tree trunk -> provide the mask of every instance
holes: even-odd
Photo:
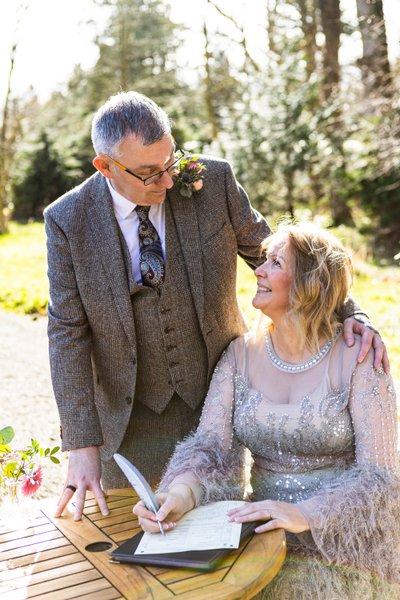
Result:
[[[276,30],[277,12],[278,0],[267,0],[267,16],[266,27],[268,43],[268,50],[269,54],[279,55],[279,50],[276,43]],[[269,66],[271,62],[271,58],[269,64]]]
[[[324,85],[323,89],[325,100],[329,99],[331,95],[335,92],[340,80],[340,68],[338,55],[339,55],[340,36],[342,28],[340,6],[339,0],[319,0],[319,5],[322,27],[325,38],[324,56],[323,60],[324,74]]]
[[[350,227],[354,227],[354,221],[350,210],[348,206],[345,201],[340,198],[340,193],[336,186],[333,185],[329,191],[329,197],[331,209],[331,213],[332,223],[333,227],[337,227],[341,225],[345,225]]]
[[[317,24],[317,16],[316,12],[318,0],[297,0],[299,10],[301,18],[301,23],[304,39],[304,50],[306,62],[306,69],[307,81],[315,73],[317,66],[317,60],[316,58],[318,49],[316,44]],[[309,179],[314,202],[317,204],[323,196],[323,186],[320,177],[320,173],[315,171],[313,166],[312,161],[307,161],[306,168]],[[321,99],[316,95],[311,106],[317,110]]]
[[[126,91],[129,89],[129,35],[128,31],[129,25],[129,16],[126,3],[125,1],[119,1],[117,5],[118,15],[117,19],[119,30],[119,37],[118,41],[119,47],[119,84],[121,90]]]
[[[301,17],[302,29],[304,37],[304,48],[306,60],[306,68],[308,79],[315,72],[316,68],[316,51],[317,53],[316,36],[317,31],[316,24],[316,0],[298,0],[298,4]]]
[[[393,97],[393,92],[392,81],[388,56],[387,42],[382,0],[375,0],[372,2],[369,0],[357,0],[357,8],[359,27],[361,33],[363,48],[363,56],[361,60],[361,70],[362,78],[367,95]]]
[[[323,79],[323,94],[325,101],[335,102],[341,77],[341,72],[339,60],[340,35],[342,31],[340,0],[318,0],[322,27],[325,38],[323,65],[324,74]],[[345,197],[341,194],[341,189],[346,170],[345,158],[343,150],[343,137],[342,132],[343,126],[341,108],[337,106],[326,124],[326,134],[334,150],[335,162],[340,161],[340,166],[331,166],[329,185],[329,195],[332,221],[334,226],[344,224],[350,226],[354,224],[350,208]]]
[[[10,54],[10,66],[9,70],[6,94],[4,102],[2,124],[0,134],[0,234],[6,233],[8,229],[9,213],[9,189],[10,185],[9,172],[9,168],[11,161],[12,145],[8,139],[9,131],[9,123],[8,123],[11,92],[11,83],[14,66],[17,47],[17,41],[14,41]],[[17,7],[17,15],[16,32],[17,32],[23,16],[29,5],[29,0],[20,3]]]
[[[286,191],[286,209],[292,219],[296,218],[295,217],[294,202],[294,170],[288,170],[285,175]]]
[[[8,171],[8,157],[7,146],[8,118],[11,89],[11,80],[14,67],[15,55],[17,44],[14,43],[11,50],[10,59],[10,64],[6,95],[4,103],[2,125],[0,135],[0,234],[6,233],[8,228],[8,207],[9,201],[8,194],[9,190]]]
[[[208,117],[211,128],[211,138],[214,142],[218,137],[218,126],[213,101],[213,95],[212,91],[213,87],[212,82],[211,68],[210,64],[211,54],[209,48],[209,40],[206,22],[204,21],[203,27],[204,39],[204,44],[205,70],[206,74],[205,81],[205,103]]]

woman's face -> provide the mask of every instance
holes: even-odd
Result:
[[[292,257],[288,241],[284,238],[280,237],[274,237],[270,242],[268,246],[267,257],[265,262],[254,271],[257,278],[257,291],[252,303],[254,307],[260,310],[274,321],[278,320],[286,314],[289,308],[289,295],[292,279]]]

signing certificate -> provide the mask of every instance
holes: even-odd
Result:
[[[145,532],[134,554],[154,554],[183,552],[187,551],[226,548],[238,549],[242,525],[228,521],[227,511],[243,504],[243,501],[222,501],[199,507],[194,509],[182,517],[173,530],[167,531],[165,536]]]

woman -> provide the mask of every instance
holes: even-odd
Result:
[[[243,449],[247,446],[252,455],[250,502],[229,513],[230,519],[238,522],[266,520],[255,531],[259,533],[281,527],[287,531],[288,556],[279,574],[263,592],[263,598],[344,600],[344,599],[400,598],[400,484],[397,470],[395,394],[390,376],[374,370],[372,353],[361,363],[357,364],[358,342],[353,348],[346,347],[337,313],[348,293],[352,274],[351,261],[341,244],[332,235],[310,225],[288,225],[267,239],[267,261],[256,269],[257,291],[252,304],[264,314],[257,330],[233,341],[222,356],[213,377],[198,430],[177,446],[160,486],[159,498],[162,505],[155,517],[140,503],[134,508],[144,530],[157,532],[157,517],[168,531],[185,512],[199,504],[217,500],[243,497]]]

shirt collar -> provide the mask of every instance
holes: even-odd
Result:
[[[111,194],[114,208],[115,210],[122,219],[126,219],[130,215],[137,205],[127,199],[122,195],[114,189],[109,178],[105,178]]]

